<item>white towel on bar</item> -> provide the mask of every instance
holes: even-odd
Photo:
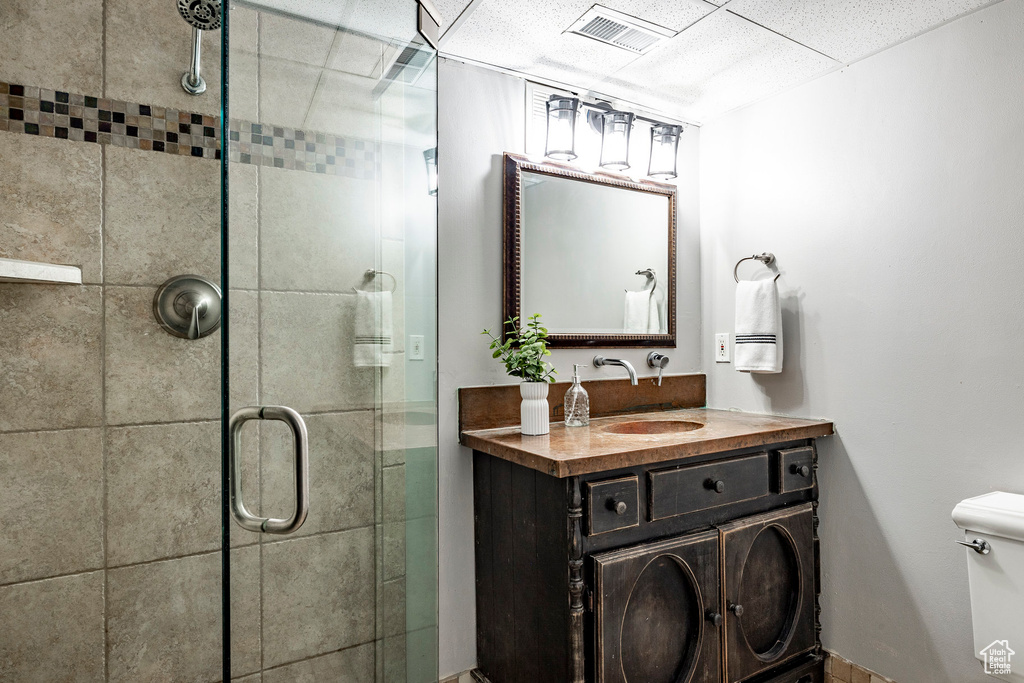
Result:
[[[656,290],[649,291],[649,311],[647,331],[650,334],[660,334],[662,330],[660,302]]]
[[[735,370],[744,372],[765,373],[778,373],[782,372],[783,350],[781,308],[778,290],[774,279],[743,281],[737,283],[735,311],[736,315],[735,330]]]
[[[392,293],[388,291],[372,292],[357,290],[355,326],[354,365],[358,367],[389,367],[393,348],[393,326]]]
[[[630,333],[645,334],[649,330],[651,311],[651,297],[649,291],[625,291],[625,316],[624,331]]]

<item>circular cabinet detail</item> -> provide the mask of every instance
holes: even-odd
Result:
[[[766,663],[778,658],[785,650],[793,634],[800,606],[802,579],[798,554],[789,533],[779,526],[769,525],[762,529],[751,545],[743,567],[739,596],[745,615],[740,621],[743,634],[752,652]]]
[[[691,571],[672,556],[662,555],[651,560],[637,578],[632,588],[622,620],[620,635],[621,668],[624,679],[630,683],[688,683],[696,663],[704,613],[701,596]]]

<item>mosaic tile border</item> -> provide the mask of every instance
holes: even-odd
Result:
[[[376,143],[317,132],[232,119],[229,131],[229,161],[295,170],[368,179],[374,177],[376,172],[376,161],[379,157]]]
[[[161,107],[8,83],[0,81],[0,130],[49,137],[212,159],[220,158],[219,124],[216,117]]]
[[[218,117],[157,106],[52,90],[0,81],[0,131],[131,148],[215,160],[221,158],[220,121]],[[379,155],[378,143],[318,132],[232,119],[229,128],[229,160],[233,162],[363,179],[374,179]]]

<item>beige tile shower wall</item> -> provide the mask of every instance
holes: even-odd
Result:
[[[0,131],[0,257],[74,264],[82,266],[84,286],[0,284],[0,561],[0,681],[58,681],[218,680],[220,673],[220,518],[219,333],[191,343],[168,336],[153,319],[151,302],[157,286],[173,274],[192,273],[219,279],[219,168],[212,161]],[[0,10],[0,80],[218,114],[218,34],[205,38],[204,71],[211,89],[199,99],[184,95],[178,81],[188,59],[190,31],[170,2],[5,0]],[[261,551],[256,535],[233,531],[235,581],[257,588],[233,596],[235,673],[259,672],[263,657],[259,583]],[[258,293],[238,292],[233,301],[233,403],[251,403],[258,397]],[[256,240],[255,205],[239,201],[232,208],[247,218],[232,235],[234,266],[253,275],[241,285],[255,286]],[[241,11],[233,34],[238,45],[256,45],[256,18]],[[239,185],[255,188],[256,168],[244,168],[232,175]],[[259,491],[258,464],[254,460],[243,475],[248,489]],[[238,98],[242,117],[247,96],[254,117],[256,90]],[[254,438],[245,450],[259,452]]]
[[[0,680],[217,680],[220,674],[220,516],[219,333],[192,342],[166,335],[152,317],[151,302],[158,285],[175,274],[194,273],[216,281],[220,276],[218,168],[214,161],[0,132],[0,256],[81,264],[85,286],[0,285],[0,538],[0,622],[14,631],[0,640]],[[379,402],[405,398],[404,355],[387,370],[352,367],[355,287],[367,287],[366,268],[385,268],[404,286],[404,227],[393,219],[383,232],[379,180],[326,176],[236,164],[231,169],[231,404],[282,403],[307,414],[313,459],[310,518],[298,534],[284,541],[233,530],[233,674],[266,681],[317,677],[365,682],[384,670],[394,682],[405,678],[407,621],[428,634],[431,615],[405,614],[405,535],[437,520],[424,512],[406,528],[404,430],[401,411],[374,416]],[[203,39],[207,95],[189,98],[178,85],[189,54],[190,30],[169,2],[9,0],[0,11],[0,79],[212,114],[219,113],[218,34]],[[380,133],[371,93],[385,47],[366,38],[302,26],[237,7],[232,10],[232,116],[374,139]],[[286,435],[274,425],[246,428],[244,486],[265,514],[288,515],[292,483]],[[404,351],[404,297],[395,299],[396,350]],[[392,218],[403,214],[392,201],[386,208]]]

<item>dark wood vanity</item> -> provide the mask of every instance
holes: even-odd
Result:
[[[463,444],[474,449],[478,655],[477,678],[494,683],[740,683],[820,683],[824,679],[818,624],[818,541],[816,533],[816,438],[832,433],[832,423],[703,409],[703,376],[667,377],[661,403],[648,400],[658,387],[615,380],[587,383],[595,386],[591,427],[569,428],[553,423],[549,436],[524,437],[511,425],[508,388],[488,387],[460,391]],[[559,399],[552,398],[552,416],[557,420]]]

